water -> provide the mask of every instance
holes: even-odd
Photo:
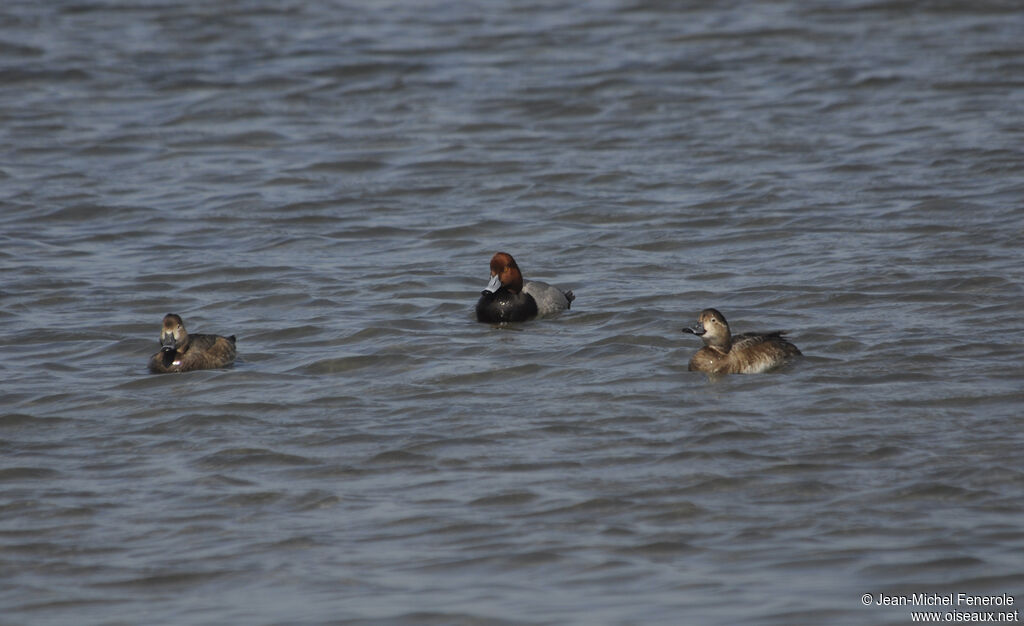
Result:
[[[640,0],[567,6],[563,3],[123,2],[6,2],[0,10],[0,396],[0,621],[6,624],[738,624],[907,624],[911,607],[862,606],[863,593],[1010,594],[1024,603],[1022,309],[1024,302],[1024,16],[1016,2],[667,3]],[[710,381],[685,369],[700,342],[679,330],[710,305],[723,311],[737,331],[787,329],[807,358],[780,372]],[[514,253],[526,276],[575,290],[578,300],[562,317],[499,329],[473,321],[472,310],[495,250]],[[180,313],[191,331],[237,334],[240,359],[233,369],[154,377],[144,370],[167,312]]]

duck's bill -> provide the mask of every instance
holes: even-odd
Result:
[[[693,334],[697,336],[701,336],[706,333],[706,330],[701,323],[693,327],[686,327],[682,329],[682,333],[688,333]]]
[[[484,290],[485,294],[486,292],[493,293],[497,291],[501,287],[501,283],[500,279],[498,275],[493,275]]]
[[[164,367],[170,367],[176,362],[177,353],[175,349],[167,346],[161,348],[159,355],[163,363]]]
[[[172,333],[161,333],[161,343],[162,349],[167,349],[174,350],[177,346],[177,342]]]

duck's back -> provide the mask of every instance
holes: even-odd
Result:
[[[524,281],[522,293],[532,296],[536,303],[538,311],[538,317],[553,315],[570,308],[571,304],[575,297],[572,291],[563,291],[549,284],[539,281]]]
[[[725,373],[761,373],[783,365],[789,359],[801,355],[799,349],[785,338],[782,330],[768,333],[744,333],[733,337],[733,343],[729,355],[730,371]]]
[[[718,374],[745,374],[762,373],[780,366],[790,359],[802,354],[799,349],[785,338],[782,331],[766,333],[744,333],[732,337],[732,346],[727,354],[710,347],[704,347],[696,353],[689,363],[689,370]]]
[[[226,367],[234,362],[236,355],[236,339],[234,335],[227,337],[209,334],[191,335],[190,345],[183,360],[183,366],[187,361],[190,365],[195,364],[195,369],[215,368]]]

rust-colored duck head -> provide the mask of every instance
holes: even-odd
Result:
[[[490,264],[490,280],[483,292],[496,293],[502,286],[512,293],[519,294],[523,288],[523,279],[522,274],[515,260],[510,254],[503,252],[497,252],[492,258]]]

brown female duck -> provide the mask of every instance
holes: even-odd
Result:
[[[223,368],[233,363],[236,355],[236,339],[234,335],[227,337],[210,334],[189,334],[186,330],[181,317],[175,314],[169,314],[164,317],[161,335],[161,350],[149,360],[149,369],[154,373],[184,372],[201,369]]]
[[[776,368],[792,358],[802,354],[796,346],[784,338],[783,331],[777,331],[765,333],[745,333],[733,336],[725,317],[715,309],[709,308],[701,312],[696,326],[681,330],[701,337],[705,345],[690,360],[688,370],[712,374],[749,373],[760,373]]]

